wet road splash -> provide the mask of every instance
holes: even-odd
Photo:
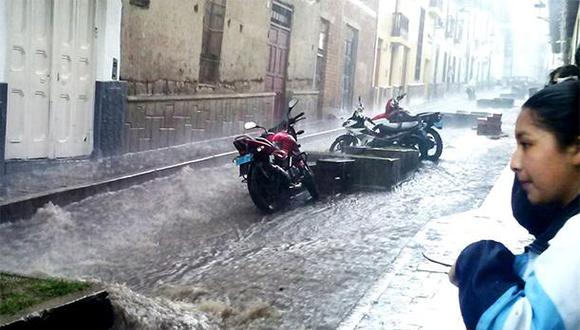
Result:
[[[121,285],[110,285],[107,290],[112,304],[115,316],[113,325],[111,330],[147,330],[170,329],[197,330],[208,329],[218,329],[220,328],[216,321],[208,318],[204,312],[198,309],[194,305],[178,300],[174,301],[162,298],[149,298],[134,292],[125,286]]]
[[[48,204],[30,220],[0,225],[0,270],[27,273],[41,273],[75,278],[94,279],[111,284],[114,291],[119,283],[127,286],[120,290],[127,321],[143,319],[143,328],[165,323],[170,329],[188,326],[190,320],[179,315],[187,315],[197,322],[194,327],[245,328],[335,328],[367,289],[388,269],[402,247],[429,220],[478,207],[508,161],[513,145],[512,139],[491,140],[464,129],[442,130],[445,147],[441,160],[436,164],[425,162],[410,180],[388,192],[362,192],[346,195],[336,195],[314,204],[308,204],[298,198],[288,209],[273,215],[264,216],[255,209],[244,186],[239,181],[236,168],[228,164],[220,167],[194,170],[188,168],[171,177],[156,180],[118,192],[97,195],[63,208]],[[160,314],[153,318],[141,317],[155,313]]]

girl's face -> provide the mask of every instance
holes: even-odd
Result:
[[[532,204],[555,203],[566,205],[574,199],[580,192],[580,152],[576,144],[561,149],[554,134],[537,125],[535,118],[529,109],[523,108],[516,122],[516,132],[517,148],[512,157],[510,166],[517,176],[527,194],[528,198]]]

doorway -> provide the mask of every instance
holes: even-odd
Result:
[[[11,0],[9,7],[10,12],[9,33],[9,57],[7,117],[6,138],[6,159],[56,158],[86,156],[92,152],[93,144],[93,130],[95,75],[94,51],[95,25],[95,0],[55,0],[51,1],[21,0]]]
[[[266,74],[265,84],[266,90],[275,93],[274,112],[273,117],[274,121],[280,119],[284,114],[286,107],[286,95],[285,90],[288,61],[289,46],[292,16],[293,12],[291,7],[282,4],[278,2],[273,2],[272,7],[272,13],[271,22],[268,34],[269,59]]]
[[[354,85],[356,65],[358,38],[358,31],[354,28],[347,25],[346,32],[344,54],[344,63],[342,81],[342,109],[352,109],[353,105],[354,91]]]

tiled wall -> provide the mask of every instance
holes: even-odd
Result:
[[[124,128],[123,152],[134,152],[160,148],[220,137],[236,135],[243,131],[243,126],[246,121],[255,121],[259,124],[268,127],[272,124],[272,116],[274,101],[274,93],[256,93],[250,94],[175,96],[129,96]]]

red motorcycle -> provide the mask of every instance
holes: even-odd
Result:
[[[301,130],[296,132],[294,128],[295,123],[306,118],[303,112],[294,117],[289,116],[292,110],[299,101],[292,99],[289,104],[287,113],[280,124],[268,130],[258,125],[254,122],[247,122],[244,126],[246,130],[257,128],[263,129],[264,133],[257,137],[242,135],[235,138],[233,143],[240,155],[233,160],[239,168],[239,174],[247,184],[251,199],[260,210],[268,213],[276,211],[285,206],[291,197],[306,189],[310,194],[313,200],[317,200],[319,196],[312,171],[307,164],[307,155],[299,150],[300,146],[297,141],[297,136],[305,132]]]
[[[404,115],[407,113],[399,106],[400,101],[408,94],[404,93],[394,98],[390,98],[387,102],[385,108],[385,112],[375,116],[371,119],[374,121],[385,119],[390,122],[392,116]]]

